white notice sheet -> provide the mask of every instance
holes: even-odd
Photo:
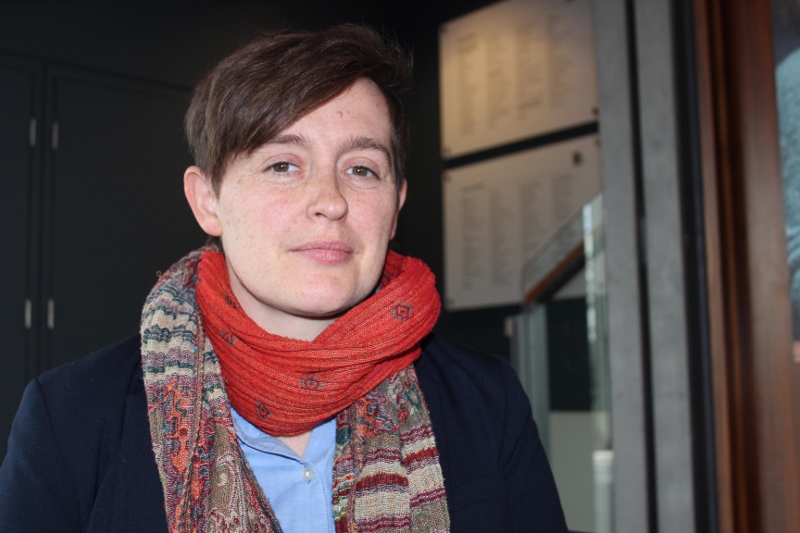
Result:
[[[443,24],[440,29],[440,70],[442,141],[442,157],[447,159],[553,131],[596,121],[597,93],[591,0],[506,0]]]
[[[443,176],[445,267],[445,306],[453,310],[513,304],[521,302],[523,294],[522,279],[522,266],[600,190],[599,150],[596,135],[592,135],[446,171]]]

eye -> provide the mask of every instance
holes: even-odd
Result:
[[[361,177],[378,177],[376,173],[367,167],[358,165],[350,168],[345,172]]]
[[[268,169],[274,172],[279,173],[287,173],[298,169],[297,166],[285,161],[281,161],[273,164],[268,167]]]

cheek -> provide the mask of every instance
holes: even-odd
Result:
[[[252,255],[254,242],[256,238],[257,229],[261,222],[256,219],[260,212],[252,203],[237,195],[227,199],[224,215],[221,219],[222,234],[221,238],[223,246],[227,253],[240,257],[246,257]]]
[[[230,237],[239,240],[251,241],[255,239],[262,240],[271,236],[275,236],[278,229],[289,227],[292,217],[290,203],[283,202],[268,194],[250,192],[246,191],[242,194],[232,195],[228,198],[225,206],[227,215],[223,220],[223,232],[228,231]]]
[[[392,229],[397,212],[397,201],[394,195],[382,195],[377,198],[373,197],[371,198],[361,199],[358,205],[360,214],[361,212],[360,223],[362,228],[367,229],[377,238],[384,237],[388,240]]]

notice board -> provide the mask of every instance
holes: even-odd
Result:
[[[600,191],[599,147],[597,135],[590,135],[446,171],[443,176],[445,268],[445,304],[448,310],[457,310],[520,303],[523,293],[523,265],[531,258]]]
[[[506,0],[443,24],[440,29],[440,83],[442,142],[442,158],[447,159],[596,121],[597,93],[591,0]]]

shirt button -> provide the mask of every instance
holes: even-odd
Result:
[[[306,466],[303,470],[302,472],[302,476],[303,480],[307,482],[311,481],[314,477],[314,475],[315,475],[313,470],[310,466]]]

